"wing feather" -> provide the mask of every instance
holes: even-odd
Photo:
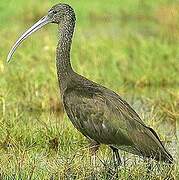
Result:
[[[120,98],[120,96],[113,92],[106,89],[102,91],[101,90],[91,89],[90,87],[86,88],[79,87],[72,90],[70,89],[66,91],[63,101],[67,114],[75,127],[86,136],[100,143],[108,144],[132,153],[148,157],[150,156],[152,157],[157,156],[156,160],[159,155],[164,158],[165,157],[171,158],[170,154],[166,151],[160,140],[154,130],[146,126],[138,115],[131,107],[128,103]],[[156,152],[158,153],[156,156]]]

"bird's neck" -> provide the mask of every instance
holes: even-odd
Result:
[[[67,87],[74,73],[74,72],[71,66],[70,59],[70,51],[71,47],[72,39],[73,34],[75,25],[75,20],[71,19],[67,19],[69,20],[64,20],[59,26],[59,33],[60,39],[58,43],[57,49],[56,60],[57,72],[59,84],[61,92],[62,94]]]

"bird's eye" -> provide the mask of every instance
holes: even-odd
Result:
[[[54,9],[53,14],[57,14],[57,10],[56,12]]]

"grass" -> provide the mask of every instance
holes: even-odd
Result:
[[[179,61],[179,45],[179,5],[177,0],[170,1],[166,0],[150,1],[128,0],[94,1],[71,0],[62,2],[70,3],[75,9],[77,16],[77,23],[75,35],[73,40],[72,63],[75,70],[85,76],[116,91],[133,106],[147,124],[155,129],[175,158],[176,162],[172,168],[161,164],[157,165],[152,161],[152,171],[147,174],[147,163],[137,157],[121,152],[125,165],[118,169],[119,179],[178,179],[179,175],[177,162],[178,158],[177,153],[179,129],[179,87]],[[114,179],[114,169],[111,158],[111,153],[107,147],[101,146],[95,168],[91,163],[88,142],[81,134],[74,129],[63,110],[60,98],[56,75],[55,62],[56,35],[57,33],[55,25],[50,25],[35,34],[18,49],[11,64],[6,64],[5,60],[10,47],[20,34],[46,13],[52,5],[59,2],[54,0],[49,1],[35,0],[28,2],[21,0],[0,1],[0,103],[0,179]]]

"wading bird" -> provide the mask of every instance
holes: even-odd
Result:
[[[121,161],[118,150],[122,150],[147,158],[151,158],[159,161],[163,161],[168,163],[172,163],[173,159],[172,157],[163,145],[155,131],[151,128],[145,125],[139,116],[126,101],[113,91],[90,80],[76,73],[72,68],[70,61],[70,52],[75,24],[76,20],[74,10],[69,5],[60,3],[54,6],[49,10],[47,15],[42,18],[24,33],[22,35],[14,44],[8,55],[7,61],[9,62],[16,49],[27,37],[45,25],[50,23],[54,23],[58,25],[60,38],[57,46],[56,55],[56,62],[57,72],[61,95],[65,110],[74,127],[95,144],[97,150],[100,144],[107,144],[112,150],[114,159],[119,165]]]

